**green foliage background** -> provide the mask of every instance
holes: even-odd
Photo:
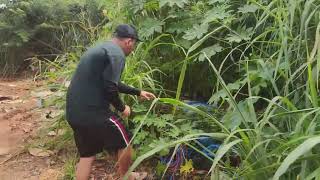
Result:
[[[141,149],[131,170],[147,159],[168,153],[170,148],[175,148],[182,144],[199,151],[194,145],[196,139],[202,135],[210,136],[221,141],[221,147],[214,154],[214,159],[206,157],[211,163],[209,174],[211,179],[223,178],[228,179],[319,179],[319,109],[320,31],[320,2],[316,0],[167,0],[75,1],[50,1],[29,1],[18,1],[0,12],[1,51],[5,58],[4,65],[11,63],[8,53],[40,46],[41,52],[52,54],[53,58],[38,55],[34,60],[45,59],[46,65],[41,70],[48,81],[48,87],[57,91],[50,100],[52,106],[64,110],[64,95],[67,84],[83,51],[97,42],[110,38],[112,30],[119,23],[128,22],[138,26],[140,35],[145,41],[139,44],[136,50],[129,58],[122,79],[127,84],[154,91],[160,98],[151,103],[141,103],[134,97],[124,97],[126,102],[134,107],[134,115],[127,125],[133,129],[134,137],[133,144]],[[210,103],[209,110],[188,105],[184,99],[201,101]],[[239,166],[235,167],[225,160],[235,149],[241,161]],[[67,127],[62,113],[57,128]],[[66,139],[70,142],[72,138],[70,132]]]
[[[98,1],[92,0],[69,0],[65,1],[61,0],[54,1],[50,0],[24,0],[14,1],[2,0],[0,3],[5,4],[7,7],[0,10],[0,68],[3,76],[8,76],[24,69],[30,64],[30,58],[37,56],[42,58],[53,59],[56,55],[72,49],[72,47],[90,43],[92,38],[97,38],[97,32],[92,27],[105,24],[108,20],[102,13],[103,4]]]

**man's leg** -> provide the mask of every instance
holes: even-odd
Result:
[[[90,175],[92,164],[95,159],[95,156],[90,156],[92,157],[81,157],[79,163],[77,164],[76,175],[76,180],[88,180]]]
[[[132,164],[132,156],[133,150],[132,146],[128,146],[127,148],[121,149],[118,152],[118,160],[117,164],[118,170],[118,174],[122,177],[125,175]],[[143,173],[131,172],[128,179],[131,180],[140,180],[144,179],[147,175],[147,173],[145,172]]]
[[[132,152],[133,150],[131,146],[126,147],[128,148],[120,149],[118,152],[118,163],[117,161],[118,171],[119,174],[122,178],[125,175],[132,163]]]

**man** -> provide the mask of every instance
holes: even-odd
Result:
[[[109,106],[112,105],[117,111],[121,112],[123,117],[128,117],[131,111],[129,106],[123,104],[118,93],[124,93],[133,95],[137,95],[144,99],[150,100],[155,98],[155,95],[149,92],[139,90],[121,83],[120,77],[125,65],[125,56],[128,56],[134,49],[136,42],[139,41],[136,29],[132,25],[122,24],[117,27],[111,41],[105,42],[95,46],[86,51],[82,57],[69,86],[67,94],[66,113],[67,119],[74,132],[75,142],[80,155],[80,160],[77,166],[76,175],[76,180],[88,180],[91,171],[91,167],[97,153],[100,153],[103,149],[110,150],[118,150],[118,174],[122,177],[127,171],[131,164],[131,153],[132,149],[129,144],[129,139],[126,131],[116,114],[112,112]],[[135,179],[138,173],[132,173],[129,179]]]

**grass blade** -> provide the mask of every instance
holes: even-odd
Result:
[[[273,180],[277,180],[288,170],[289,166],[293,164],[299,157],[305,154],[311,150],[314,146],[320,143],[320,136],[316,136],[308,139],[296,148],[286,157],[277,170],[273,177]]]

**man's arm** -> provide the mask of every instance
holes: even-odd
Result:
[[[118,86],[119,92],[122,93],[134,95],[140,96],[143,99],[152,100],[150,99],[154,99],[157,97],[154,94],[149,92],[137,89],[126,85],[120,82],[119,81]]]
[[[118,89],[120,93],[130,94],[133,95],[140,96],[141,92],[142,91],[138,89],[127,85],[120,82],[118,84]]]
[[[108,56],[108,54],[106,50],[105,52],[106,60],[108,61],[106,66],[103,72],[103,77],[104,83],[103,85],[107,95],[107,99],[118,111],[123,112],[126,108],[119,95],[118,83],[120,80],[121,73],[124,66],[124,60],[122,59],[116,59],[112,56]]]
[[[106,90],[108,94],[107,99],[118,111],[123,112],[125,110],[125,106],[121,99],[119,95],[119,91],[117,85],[114,83],[110,81],[106,81],[104,84]]]

